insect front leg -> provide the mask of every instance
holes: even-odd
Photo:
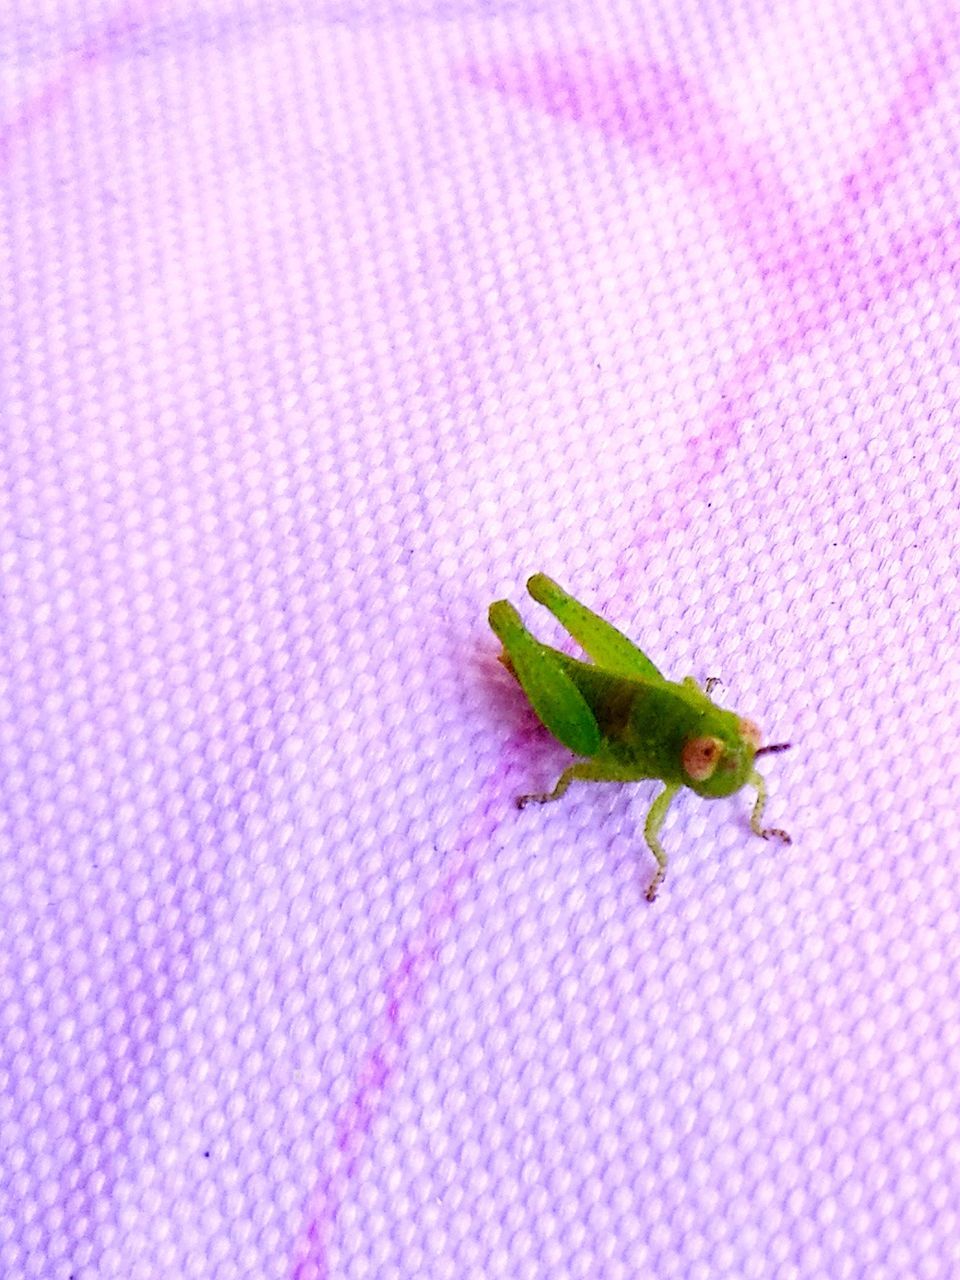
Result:
[[[754,770],[748,779],[749,783],[756,788],[757,796],[752,810],[750,823],[752,831],[757,835],[765,839],[776,837],[786,844],[792,843],[792,838],[784,829],[773,827],[761,827],[761,820],[767,797],[766,785],[762,777]]]
[[[658,864],[657,870],[646,891],[646,897],[649,902],[653,902],[666,873],[667,856],[658,836],[670,805],[680,788],[681,784],[667,784],[654,801],[648,813],[644,829],[645,838]]]

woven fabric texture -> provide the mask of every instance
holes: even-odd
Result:
[[[960,1275],[960,639],[960,9],[936,0],[399,0],[15,0],[0,7],[0,930],[0,1275],[15,1280],[943,1280]],[[751,835],[747,791],[720,803],[680,796],[663,827],[670,869],[656,904],[643,899],[652,866],[642,827],[657,784],[579,786],[554,806],[516,811],[515,794],[550,786],[570,756],[546,735],[497,658],[486,606],[505,595],[554,643],[560,629],[522,590],[541,569],[624,628],[671,678],[720,676],[719,698],[794,748],[765,762],[769,820],[792,831],[790,849]]]

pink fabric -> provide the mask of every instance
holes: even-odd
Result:
[[[960,1275],[959,780],[951,749],[958,714],[960,9],[923,0],[693,0],[541,6],[45,2],[0,14],[0,174],[3,196],[0,781],[3,960],[0,985],[0,1274],[37,1280],[253,1280],[894,1277]],[[684,795],[667,818],[668,878],[652,907],[642,825],[655,785],[580,787],[554,807],[516,812],[513,796],[552,783],[568,756],[540,730],[497,658],[485,608],[508,595],[546,638],[559,633],[522,590],[532,571],[547,571],[628,631],[668,676],[723,677],[722,699],[795,749],[766,761],[770,822],[792,830],[789,850],[753,838],[746,794],[717,805]]]

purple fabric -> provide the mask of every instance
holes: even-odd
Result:
[[[960,10],[928,0],[576,0],[550,5],[46,0],[0,12],[0,173],[2,181],[0,680],[0,1275],[25,1280],[619,1280],[951,1277],[960,1273],[960,839],[958,565],[960,554]],[[751,836],[747,794],[715,805],[685,793],[664,825],[669,875],[652,907],[642,820],[656,787],[581,786],[553,807],[516,812],[513,796],[550,785],[569,757],[542,732],[497,658],[485,608],[508,595],[548,639],[558,628],[522,592],[532,571],[545,570],[624,628],[671,678],[722,676],[720,698],[795,749],[766,761],[770,821],[792,830],[789,850]]]

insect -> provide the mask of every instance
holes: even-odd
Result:
[[[647,656],[624,635],[543,574],[535,574],[526,585],[531,596],[554,615],[594,662],[579,661],[537,640],[525,626],[516,608],[504,599],[489,607],[489,623],[504,647],[500,660],[514,674],[543,725],[564,745],[584,760],[568,766],[550,792],[518,796],[518,807],[560,799],[575,780],[628,782],[656,778],[665,784],[648,811],[643,833],[658,866],[645,895],[652,902],[665,876],[667,859],[659,834],[669,806],[683,786],[706,798],[727,797],[749,784],[757,791],[749,825],[757,836],[792,842],[786,830],[761,826],[767,787],[753,764],[758,757],[787,750],[790,743],[761,746],[761,732],[754,723],[716,705],[709,696],[719,681],[710,678],[702,690],[691,676],[678,683],[666,680]]]

